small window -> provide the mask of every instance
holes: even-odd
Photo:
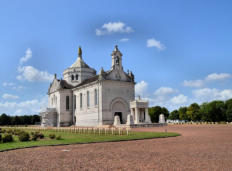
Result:
[[[69,110],[69,96],[66,96],[66,110]]]
[[[71,76],[72,82],[74,79],[74,75]]]
[[[87,107],[89,107],[89,91],[87,91]]]
[[[94,92],[95,105],[98,105],[98,93],[96,88],[94,91]]]
[[[78,80],[78,75],[74,76],[76,77],[76,80]]]
[[[116,60],[116,64],[119,65],[119,57],[117,55],[115,62]]]
[[[82,108],[82,93],[80,93],[80,108]]]
[[[76,109],[76,95],[74,95],[74,109]]]

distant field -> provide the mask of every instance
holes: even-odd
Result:
[[[104,142],[121,141],[134,140],[145,139],[158,138],[173,137],[181,135],[177,133],[167,132],[131,132],[130,135],[126,135],[98,134],[77,133],[63,132],[56,132],[52,130],[41,130],[39,131],[45,135],[44,139],[39,139],[36,141],[19,142],[18,136],[13,136],[14,140],[14,142],[6,143],[0,143],[0,151],[22,148],[26,147],[41,146],[53,145],[70,144],[87,143]],[[49,138],[49,134],[54,134],[57,136],[61,136],[62,140],[51,139]],[[36,131],[34,130],[25,130],[29,133],[32,131]]]

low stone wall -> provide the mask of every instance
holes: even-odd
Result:
[[[123,124],[115,126],[113,127],[120,127],[124,128],[127,127],[131,128],[146,127],[160,127],[167,126],[167,123],[139,123],[141,124],[137,124],[129,125]]]
[[[146,123],[148,124],[144,123],[145,124],[135,124],[128,126],[132,128],[143,127],[160,127],[167,126],[167,123]]]

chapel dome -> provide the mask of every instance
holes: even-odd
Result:
[[[75,67],[82,68],[91,68],[83,61],[82,56],[82,50],[80,46],[78,49],[78,57],[76,61],[69,67],[72,68],[77,68]]]
[[[72,68],[78,67],[81,68],[90,68],[83,60],[82,58],[78,57],[77,60],[69,67]]]
[[[69,85],[75,86],[79,84],[85,80],[90,78],[96,75],[96,70],[90,67],[86,64],[82,58],[82,50],[80,46],[78,49],[78,57],[74,63],[71,66],[64,70],[63,75],[64,80],[66,80]]]

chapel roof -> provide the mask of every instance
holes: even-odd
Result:
[[[74,87],[72,85],[68,84],[66,80],[58,80],[62,89],[71,89]]]
[[[82,59],[78,57],[77,60],[69,67],[72,68],[76,67],[83,68],[90,68]]]
[[[55,73],[55,77],[53,81],[50,85],[49,89],[48,90],[48,94],[52,93],[58,90],[67,89],[71,89],[75,87],[73,86],[69,84],[68,84],[66,80],[62,80],[61,78],[61,80],[56,78],[56,74]]]
[[[99,75],[95,75],[97,76],[94,76],[88,79],[86,79],[82,82],[75,87],[77,87],[91,83],[98,80],[99,79]]]

